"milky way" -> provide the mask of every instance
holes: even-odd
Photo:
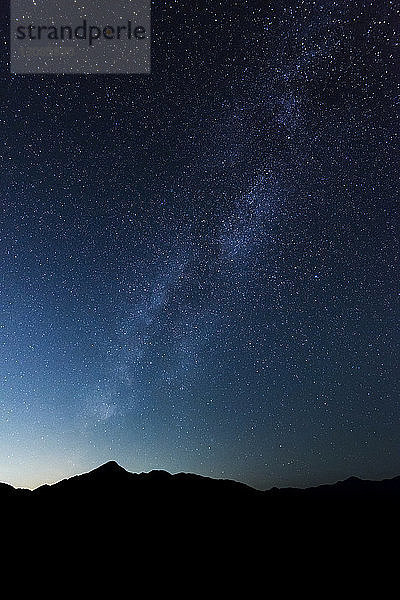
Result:
[[[6,53],[1,56],[2,82],[0,334],[0,479],[19,485],[33,486],[94,467],[111,458],[132,470],[159,468],[235,478],[263,488],[275,485],[309,485],[355,475],[378,478],[400,473],[398,433],[399,417],[396,373],[398,229],[395,215],[398,195],[398,65],[399,15],[394,2],[373,1],[270,2],[169,1],[153,3],[152,75],[10,76]]]

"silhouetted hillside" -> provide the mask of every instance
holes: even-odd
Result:
[[[16,489],[4,483],[0,484],[0,501],[15,501],[22,498],[25,504],[45,505],[57,503],[67,503],[70,509],[79,505],[101,506],[105,504],[116,503],[119,507],[139,505],[143,508],[152,505],[182,507],[200,505],[204,511],[222,504],[227,507],[251,506],[267,510],[272,506],[276,509],[280,505],[294,509],[297,505],[329,503],[385,501],[390,502],[400,498],[400,477],[378,481],[364,480],[354,477],[329,485],[323,485],[304,489],[290,488],[273,488],[264,492],[234,481],[209,478],[192,474],[181,473],[173,475],[165,471],[158,470],[138,474],[128,472],[114,461],[111,461],[87,473],[66,479],[52,485],[44,485],[32,491],[24,489]]]
[[[381,481],[365,481],[353,477],[332,485],[324,485],[303,490],[292,488],[260,491],[238,482],[182,473],[172,475],[164,471],[135,474],[127,471],[114,462],[108,462],[93,471],[32,490],[17,489],[0,483],[0,505],[3,517],[3,527],[10,530],[12,539],[33,539],[37,547],[48,553],[51,547],[61,546],[64,552],[85,554],[85,547],[93,554],[117,552],[126,561],[133,550],[138,555],[144,547],[149,556],[157,555],[163,564],[174,564],[174,556],[179,555],[189,562],[213,555],[218,564],[241,562],[253,563],[264,560],[275,561],[276,569],[284,569],[279,557],[296,556],[296,561],[306,561],[311,555],[317,560],[321,546],[337,556],[347,552],[353,561],[356,545],[361,553],[365,548],[379,547],[390,534],[398,520],[398,501],[400,497],[400,477]]]

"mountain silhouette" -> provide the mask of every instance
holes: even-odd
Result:
[[[38,506],[56,502],[67,503],[70,507],[78,503],[82,506],[100,507],[118,505],[119,509],[130,510],[133,506],[143,512],[156,507],[158,513],[168,510],[174,512],[179,505],[184,512],[185,507],[206,506],[211,502],[216,507],[224,503],[236,503],[261,497],[263,493],[244,484],[228,480],[219,480],[192,474],[180,473],[174,475],[162,470],[154,470],[148,473],[130,473],[115,462],[111,461],[87,473],[69,478],[52,485],[45,485],[25,494],[25,498],[32,501]]]
[[[6,483],[0,484],[0,507],[3,518],[2,531],[11,540],[33,540],[37,553],[49,556],[52,548],[58,548],[66,561],[79,553],[81,561],[101,561],[105,552],[114,561],[116,553],[123,564],[133,556],[149,565],[156,556],[157,563],[175,569],[177,559],[189,569],[212,556],[215,564],[226,571],[243,569],[245,562],[252,569],[255,564],[274,564],[274,571],[284,577],[287,557],[293,556],[297,565],[319,560],[321,547],[333,557],[346,555],[350,562],[370,549],[384,546],[396,523],[400,496],[400,477],[378,481],[364,480],[352,477],[334,484],[301,489],[285,488],[260,491],[242,483],[226,479],[216,479],[188,473],[171,474],[160,469],[145,473],[131,473],[112,460],[89,472],[31,490],[14,488]]]
[[[37,506],[51,502],[65,502],[84,503],[96,501],[96,507],[113,501],[120,506],[136,504],[146,506],[153,504],[174,505],[189,502],[202,506],[203,512],[210,505],[215,507],[223,503],[231,507],[245,505],[267,511],[271,506],[275,508],[291,506],[293,510],[298,506],[321,504],[360,501],[366,504],[372,501],[392,502],[400,499],[400,476],[380,481],[363,480],[356,477],[352,477],[334,484],[327,484],[303,489],[295,488],[274,488],[264,491],[257,490],[245,484],[227,479],[216,479],[188,473],[171,474],[162,470],[154,470],[147,473],[131,473],[114,461],[110,461],[89,472],[63,480],[51,485],[45,484],[33,490],[15,488],[5,483],[0,483],[0,502],[11,502],[22,498],[26,506],[32,502]]]

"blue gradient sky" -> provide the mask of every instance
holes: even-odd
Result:
[[[0,360],[0,481],[31,487],[82,472],[112,458],[133,472],[160,468],[237,479],[261,488],[322,483],[354,475],[377,478],[400,474],[398,386],[395,367],[398,362],[398,231],[395,212],[398,193],[398,143],[394,126],[397,113],[394,4],[386,2],[276,2],[157,2],[153,7],[153,73],[148,76],[10,76],[4,52],[1,61]]]

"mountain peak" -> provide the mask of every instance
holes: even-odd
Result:
[[[115,461],[109,461],[93,470],[97,473],[126,473],[126,470],[122,467]]]
[[[343,483],[354,484],[361,482],[363,481],[358,477],[354,476],[351,476],[349,477],[343,481]]]

